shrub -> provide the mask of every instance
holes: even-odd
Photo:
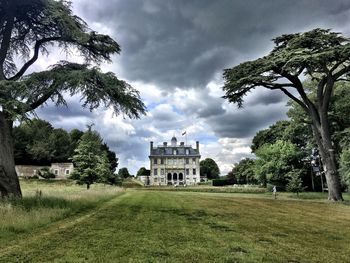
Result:
[[[52,179],[56,177],[56,175],[50,171],[51,170],[47,167],[45,167],[41,169],[38,172],[39,176],[45,179]]]
[[[212,181],[212,185],[215,186],[224,186],[229,184],[228,180],[226,179],[213,179]]]

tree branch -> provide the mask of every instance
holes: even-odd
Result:
[[[284,88],[280,88],[280,90],[294,101],[297,103],[308,113],[308,108],[305,103],[304,103],[300,100],[287,90]]]
[[[3,35],[0,50],[0,80],[2,80],[6,79],[4,71],[4,63],[6,59],[7,54],[9,47],[11,39],[12,32],[14,24],[14,18],[13,16],[9,14],[8,17],[7,21],[5,26]]]
[[[60,37],[49,37],[51,38],[46,38],[39,40],[35,43],[34,49],[34,53],[31,59],[27,61],[17,73],[8,80],[10,80],[15,81],[22,77],[23,75],[30,66],[38,59],[40,48],[43,44],[52,41],[59,40],[62,38]]]

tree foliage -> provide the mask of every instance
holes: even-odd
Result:
[[[329,109],[335,83],[348,81],[347,75],[350,71],[350,41],[339,33],[324,29],[315,29],[304,33],[286,34],[274,39],[275,48],[267,55],[253,61],[249,61],[224,71],[225,84],[223,88],[225,92],[225,98],[241,107],[246,94],[256,88],[266,88],[272,90],[280,90],[300,106],[310,119],[310,124],[323,161],[329,192],[329,199],[337,201],[342,199],[341,190],[332,141],[329,118]],[[302,80],[303,75],[311,79],[315,84],[315,92],[316,98],[314,101],[309,95],[309,90],[303,85]]]
[[[302,180],[300,176],[300,172],[295,170],[290,172],[289,171],[287,178],[288,176],[288,182],[286,186],[286,190],[290,192],[297,193],[295,194],[299,195],[299,193],[304,191],[306,187],[303,186],[303,184]]]
[[[17,0],[0,0],[0,122],[0,146],[3,150],[0,154],[0,167],[2,171],[4,180],[0,180],[0,191],[2,196],[21,196],[19,182],[15,172],[11,129],[15,119],[23,119],[48,101],[52,101],[59,105],[66,105],[65,94],[70,96],[77,95],[81,96],[82,106],[92,110],[100,106],[112,107],[115,113],[124,115],[135,119],[145,113],[145,107],[140,98],[139,93],[126,82],[117,78],[113,72],[103,73],[98,66],[103,62],[111,62],[112,56],[120,52],[120,48],[117,42],[107,35],[100,34],[90,29],[82,19],[72,13],[71,2],[63,0],[33,0],[29,1]],[[49,49],[53,47],[59,49],[68,55],[73,52],[85,60],[82,64],[66,61],[60,61],[43,71],[29,73],[28,69],[34,64],[41,55],[49,55]],[[45,150],[45,145],[37,144],[31,154],[36,155],[41,150]]]
[[[279,140],[273,144],[266,144],[260,148],[256,151],[257,159],[255,162],[255,172],[256,178],[261,184],[265,185],[268,183],[279,186],[280,188],[284,188],[287,184],[290,171],[296,171],[300,172],[301,162],[301,158],[302,154],[298,148],[293,144],[289,142]]]
[[[121,168],[120,168],[118,172],[118,176],[123,179],[125,179],[131,176],[130,175],[130,174],[127,168],[125,167]]]
[[[220,172],[219,168],[215,161],[214,160],[210,158],[206,158],[205,160],[200,161],[200,176],[205,176],[209,179],[212,179],[219,178]]]
[[[145,167],[141,167],[137,172],[137,176],[149,176],[150,174],[150,170],[146,169]]]
[[[238,184],[253,184],[257,183],[254,170],[255,160],[248,158],[246,158],[241,160],[237,163],[234,166],[231,173],[235,178],[236,179]]]
[[[340,171],[342,178],[343,183],[346,188],[347,188],[348,192],[350,192],[350,148],[346,148],[348,149],[344,149],[341,155],[340,162]]]
[[[75,166],[74,170],[71,177],[81,184],[86,184],[88,189],[95,181],[102,180],[102,178],[106,176],[106,166],[109,169],[106,156],[101,150],[102,139],[98,133],[93,131],[89,129],[82,137],[77,147],[74,151],[74,154],[72,159]]]

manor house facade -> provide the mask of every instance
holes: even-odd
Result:
[[[154,147],[152,142],[150,142],[150,153],[149,157],[150,161],[150,176],[149,185],[192,185],[200,182],[200,168],[199,161],[200,163],[199,143],[197,140],[195,149],[183,142],[177,143],[177,139],[173,137],[169,146],[167,142],[165,142],[161,146]]]

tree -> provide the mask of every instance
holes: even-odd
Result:
[[[110,164],[108,159],[108,155],[106,151],[102,151],[102,155],[98,156],[96,168],[96,172],[98,175],[99,179],[98,181],[102,183],[108,184],[112,184],[112,185],[116,183],[116,177],[111,170]]]
[[[206,158],[205,160],[200,161],[200,175],[201,177],[205,176],[209,179],[212,179],[219,178],[220,172],[219,168],[215,161],[214,160],[210,158]]]
[[[116,114],[122,113],[126,116],[136,118],[145,113],[145,107],[141,100],[137,91],[124,81],[118,79],[112,72],[102,73],[98,65],[105,61],[110,62],[113,55],[120,52],[120,48],[117,42],[107,35],[103,35],[89,29],[86,23],[80,18],[72,13],[70,1],[42,0],[33,0],[29,1],[17,0],[0,0],[0,139],[0,188],[1,196],[12,196],[21,197],[21,190],[15,170],[12,127],[15,120],[25,117],[47,101],[52,100],[58,105],[65,104],[64,93],[81,95],[82,106],[92,110],[102,105],[113,108]],[[27,74],[27,70],[32,66],[41,54],[48,54],[51,46],[61,49],[68,54],[74,49],[74,54],[80,54],[85,60],[83,64],[61,61],[44,71]],[[21,66],[18,62],[24,61]]]
[[[335,154],[333,149],[329,118],[329,108],[335,84],[339,82],[348,81],[347,75],[350,71],[350,45],[349,40],[338,33],[323,29],[315,29],[304,33],[286,34],[274,39],[275,47],[268,55],[253,61],[249,61],[224,71],[225,84],[223,88],[225,92],[225,98],[241,107],[243,103],[243,97],[251,90],[257,88],[264,88],[281,91],[298,104],[305,112],[309,116],[314,138],[318,146],[323,163],[328,187],[329,199],[336,201],[343,200],[341,190],[339,175],[337,170]],[[304,86],[301,80],[302,75],[309,77],[316,85],[316,100],[312,101],[308,95],[309,91]]]
[[[118,172],[118,176],[124,179],[130,177],[130,175],[128,169],[125,167],[121,168],[120,168]]]
[[[69,156],[73,156],[74,151],[76,148],[81,138],[84,133],[84,132],[78,129],[72,129],[69,134],[71,143],[70,144],[70,152]]]
[[[282,140],[289,141],[294,144],[300,147],[304,147],[307,145],[309,137],[308,138],[309,133],[307,127],[303,125],[304,124],[299,122],[288,120],[277,121],[277,122],[266,129],[258,131],[254,137],[252,142],[251,148],[253,153],[264,144],[273,144],[278,140]]]
[[[289,142],[279,140],[273,144],[266,144],[260,148],[256,151],[257,159],[255,162],[255,172],[256,178],[261,184],[265,185],[268,183],[276,185],[280,188],[285,188],[289,178],[288,174],[292,171],[296,171],[300,172],[300,167],[302,167],[301,158],[300,158],[302,154],[298,148],[293,144]]]
[[[101,150],[106,152],[107,156],[107,160],[109,164],[109,166],[111,173],[115,173],[116,169],[118,166],[118,158],[116,157],[116,153],[110,150],[108,145],[105,143],[104,142],[101,146]]]
[[[144,167],[141,167],[137,172],[136,176],[149,176],[150,174],[150,170],[148,170]]]
[[[297,193],[298,196],[299,194],[299,193],[304,191],[305,189],[302,184],[302,180],[300,177],[300,173],[297,171],[292,171],[288,173],[288,178],[289,176],[287,187],[286,185],[286,190],[290,192]]]
[[[71,178],[77,180],[78,183],[87,185],[87,189],[89,189],[91,184],[92,184],[102,178],[100,176],[108,177],[107,173],[110,172],[106,155],[106,153],[101,151],[102,140],[100,136],[97,132],[92,131],[90,126],[88,131],[84,133],[77,147],[74,152],[72,160],[75,165],[75,168],[72,174]]]
[[[248,158],[244,158],[234,165],[234,169],[233,167],[231,174],[232,173],[236,179],[238,184],[253,184],[257,183],[257,179],[256,181],[255,176],[254,170],[255,160]]]
[[[21,124],[13,129],[14,146],[15,164],[27,164],[48,165],[52,162],[64,162],[68,161],[72,154],[70,147],[71,141],[70,136],[64,129],[54,129],[49,122],[38,119],[32,119]]]
[[[350,192],[350,148],[346,148],[348,149],[344,149],[341,155],[340,162],[340,171],[342,178],[342,180],[344,184],[347,188],[348,192]]]

